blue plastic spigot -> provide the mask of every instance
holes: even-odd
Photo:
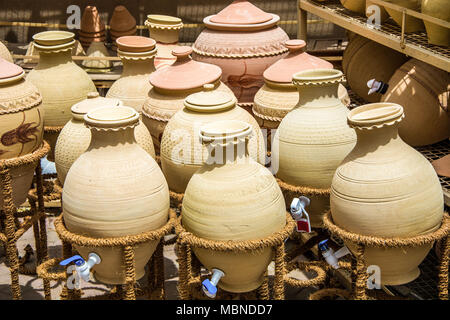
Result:
[[[318,245],[319,249],[321,252],[325,252],[329,250],[329,247],[327,243],[328,241],[328,239],[321,241]]]
[[[80,255],[76,255],[74,256],[73,256],[60,262],[60,265],[63,266],[69,265],[69,264],[73,262],[77,267],[82,266],[85,262],[85,261]]]

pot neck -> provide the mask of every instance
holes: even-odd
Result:
[[[369,130],[354,128],[357,136],[357,142],[354,150],[358,150],[359,153],[366,154],[372,154],[375,150],[379,153],[386,152],[392,156],[392,153],[396,154],[399,150],[400,145],[404,144],[403,140],[399,137],[398,131],[399,123],[390,126],[386,126],[379,128],[374,128]]]
[[[121,58],[123,65],[123,69],[122,76],[142,75],[149,74],[155,71],[156,70],[154,66],[154,56],[144,59],[134,60],[126,58]]]
[[[116,148],[119,146],[123,147],[132,145],[136,143],[134,132],[134,127],[126,127],[128,128],[123,128],[111,130],[99,130],[95,128],[91,128],[91,142],[88,150],[104,148]]]
[[[206,161],[206,164],[211,166],[218,167],[225,165],[235,165],[248,163],[250,159],[248,149],[249,138],[244,139],[240,139],[236,142],[218,143],[211,143],[205,144],[208,151],[208,157]]]
[[[309,108],[326,108],[335,107],[341,103],[338,97],[338,93],[339,83],[330,83],[332,84],[314,85],[311,86],[307,85],[296,85],[299,96],[299,101],[296,107]]]
[[[38,65],[38,67],[42,67],[55,66],[61,64],[69,63],[73,63],[72,56],[72,51],[73,50],[69,49],[67,50],[54,52],[50,51],[47,52],[43,51],[39,51],[39,55],[40,57]]]

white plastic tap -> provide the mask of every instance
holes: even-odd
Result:
[[[59,264],[65,266],[73,262],[75,263],[76,269],[75,269],[77,273],[84,281],[89,282],[90,280],[90,272],[93,266],[97,264],[101,263],[101,258],[95,253],[89,253],[88,259],[86,262],[81,256],[77,255],[76,255],[63,261]]]
[[[319,249],[322,253],[322,255],[328,264],[329,264],[335,269],[339,269],[339,259],[344,256],[348,254],[350,254],[350,252],[346,246],[342,247],[342,248],[335,252],[334,251],[333,249],[329,248],[327,243],[328,239],[325,240],[320,242],[319,245]]]

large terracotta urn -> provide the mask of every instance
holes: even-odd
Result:
[[[343,7],[353,12],[359,13],[359,14],[363,15],[365,14],[366,4],[366,0],[340,0],[341,3]]]
[[[450,2],[446,0],[422,0],[421,5],[421,11],[422,13],[445,21],[450,22]],[[429,43],[441,46],[450,46],[450,29],[435,24],[424,20],[425,27],[427,32],[428,40]]]
[[[285,57],[275,63],[264,71],[264,85],[255,95],[253,107],[253,114],[261,127],[272,129],[276,129],[285,115],[297,105],[299,97],[296,87],[292,82],[292,75],[303,70],[322,68],[333,68],[332,64],[322,59],[310,55],[304,51],[306,44],[303,40],[287,40],[284,45],[289,49],[289,54]],[[344,86],[340,83],[338,95],[344,105],[348,105],[350,101],[347,91]]]
[[[357,136],[357,145],[337,169],[332,182],[330,199],[332,218],[337,225],[346,230],[361,235],[381,237],[411,237],[428,233],[439,228],[443,214],[443,192],[438,178],[430,162],[422,155],[404,142],[398,134],[398,127],[404,116],[402,106],[392,103],[377,103],[361,106],[351,111],[348,116],[348,124],[355,129]],[[366,265],[378,265],[381,270],[381,285],[398,285],[410,282],[417,278],[420,273],[418,267],[434,244],[431,243],[416,247],[386,248],[366,247],[364,255]],[[346,243],[352,251],[355,247],[353,243]]]
[[[41,146],[43,137],[44,111],[41,104],[42,99],[36,87],[28,81],[24,80],[25,73],[22,68],[0,57],[0,160],[15,158],[31,153]],[[26,199],[33,177],[35,167],[36,163],[9,170],[12,179],[13,199],[14,206],[20,206]],[[3,191],[0,194],[0,209],[3,209]]]
[[[236,105],[236,99],[232,93],[214,90],[214,84],[208,84],[204,86],[204,92],[199,92],[188,96],[184,103],[184,108],[177,112],[168,122],[163,134],[161,144],[161,161],[162,169],[168,182],[170,190],[180,193],[184,192],[189,181],[192,176],[202,165],[207,158],[206,150],[198,139],[200,127],[210,122],[221,120],[238,120],[243,121],[251,125],[254,133],[249,142],[248,150],[251,157],[260,163],[264,164],[266,155],[265,150],[264,137],[256,121],[250,114],[240,107]]]
[[[328,189],[331,185],[333,174],[342,161],[352,149],[356,142],[355,132],[347,124],[346,118],[349,111],[342,103],[338,96],[338,88],[343,76],[342,71],[331,69],[315,69],[296,73],[293,77],[293,83],[298,88],[299,98],[297,106],[287,114],[281,122],[272,143],[272,166],[276,171],[276,176],[288,184],[319,189]],[[308,209],[312,226],[321,227],[323,215],[329,209],[329,195],[310,195],[311,204]],[[292,199],[286,199],[287,204],[291,203]]]
[[[410,15],[406,15],[405,20],[405,32],[415,32],[424,30],[424,24],[422,20],[414,17]],[[384,0],[384,1],[409,9],[419,12],[421,11],[421,4],[422,0]],[[385,8],[388,13],[396,23],[400,26],[402,26],[402,13],[403,12],[386,7]]]
[[[206,17],[203,21],[206,27],[200,34],[193,45],[193,59],[199,61],[215,64],[221,67],[223,71],[223,81],[231,88],[238,99],[238,103],[245,107],[250,108],[256,93],[264,84],[263,73],[270,65],[282,58],[288,50],[282,44],[289,39],[286,33],[276,25],[280,19],[277,15],[264,12],[247,1],[237,0],[215,15]]]
[[[208,149],[209,157],[201,168],[192,176],[185,193],[182,205],[182,223],[186,230],[203,239],[221,241],[240,241],[261,239],[281,230],[285,225],[286,219],[284,198],[280,189],[273,176],[268,169],[253,160],[248,154],[247,146],[252,129],[248,123],[237,121],[218,121],[205,125],[200,131],[200,138]],[[224,273],[217,286],[229,292],[249,292],[259,287],[262,283],[268,265],[273,257],[272,247],[245,253],[221,252],[198,248],[194,248],[194,252],[202,264],[209,270],[218,269]]]
[[[64,31],[46,31],[33,35],[34,47],[38,50],[40,58],[38,64],[27,76],[27,80],[36,86],[42,96],[42,106],[45,112],[44,125],[47,127],[63,127],[71,118],[71,113],[70,109],[72,105],[85,99],[89,92],[96,91],[96,87],[87,73],[73,62],[72,57],[72,52],[75,42],[73,33]],[[49,142],[52,151],[48,156],[49,160],[54,161],[54,149],[58,135],[55,131],[49,131],[44,134],[44,138]]]
[[[143,107],[142,113],[144,122],[151,134],[155,145],[155,149],[159,152],[162,135],[165,127],[170,118],[178,111],[183,108],[184,99],[190,94],[201,91],[204,84],[214,84],[215,89],[222,92],[232,93],[228,87],[220,81],[222,74],[222,70],[218,67],[214,65],[195,61],[189,57],[192,52],[192,48],[187,46],[178,46],[171,52],[177,59],[174,64],[159,69],[150,76],[150,83],[153,87],[150,91]]]
[[[55,149],[55,165],[59,181],[63,186],[67,174],[71,166],[76,159],[88,149],[91,141],[91,131],[84,125],[84,117],[89,111],[99,107],[114,107],[124,105],[121,101],[117,99],[100,97],[98,92],[92,92],[88,94],[86,99],[76,104],[71,108],[72,114],[72,118],[63,128],[58,138]],[[155,159],[155,153],[152,140],[150,135],[144,124],[140,121],[136,127],[134,133],[137,143],[151,156]]]
[[[69,231],[94,238],[123,237],[157,229],[165,225],[168,219],[169,201],[169,193],[167,183],[156,161],[136,143],[134,129],[139,123],[139,115],[133,108],[121,106],[115,107],[101,107],[90,111],[84,117],[86,125],[90,128],[92,136],[89,147],[72,165],[67,175],[62,193],[64,223]],[[94,275],[97,280],[107,284],[125,284],[125,268],[122,248],[92,248],[75,246],[76,250],[87,260],[90,251],[100,255],[101,263],[93,267]],[[144,269],[159,241],[151,241],[134,247],[135,255],[136,280],[143,277],[145,273]]]
[[[368,94],[369,90],[367,83],[369,80],[373,79],[387,83],[396,70],[408,60],[408,57],[401,53],[356,34],[350,41],[343,55],[342,66],[348,84],[354,93],[355,93],[365,101],[372,102],[379,102],[383,94],[377,92],[370,95]]]

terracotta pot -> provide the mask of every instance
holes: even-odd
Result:
[[[156,41],[150,38],[138,36],[126,36],[117,38],[116,43],[119,50],[132,53],[136,53],[146,52],[150,51],[154,49],[156,44]]]
[[[111,30],[110,32],[111,36],[114,40],[120,37],[125,36],[129,36],[136,35],[137,29],[136,27],[133,28],[129,30],[123,31],[115,31]]]
[[[281,230],[285,225],[285,204],[281,191],[270,171],[249,157],[245,147],[252,127],[247,123],[239,121],[220,121],[208,124],[200,130],[200,136],[203,142],[209,150],[210,157],[200,170],[195,173],[189,183],[184,196],[182,208],[182,223],[186,230],[203,239],[225,241],[237,241],[261,239]],[[194,248],[194,253],[205,267],[210,270],[214,268],[221,270],[225,274],[218,284],[220,288],[229,292],[249,292],[259,287],[262,283],[268,265],[272,259],[272,248],[267,248],[249,253],[243,253],[223,252]],[[211,155],[211,150],[222,150],[225,159],[218,159]]]
[[[405,24],[405,32],[414,32],[421,31],[425,30],[423,20],[413,17],[409,15],[406,15]],[[406,8],[419,12],[421,11],[421,0],[384,0],[387,2]],[[402,12],[398,11],[385,7],[385,8],[388,13],[396,23],[400,26],[402,25]]]
[[[272,167],[278,168],[277,177],[291,185],[325,189],[330,187],[334,171],[355,145],[356,137],[354,130],[348,127],[346,117],[349,111],[338,98],[338,87],[343,75],[341,71],[330,69],[315,69],[296,73],[293,77],[293,81],[299,92],[299,100],[297,106],[284,117],[279,126],[272,143]],[[311,197],[311,204],[308,209],[312,226],[321,227],[323,215],[329,207],[329,197],[324,195]],[[286,199],[289,206],[293,199]]]
[[[398,126],[403,117],[403,107],[393,103],[376,103],[362,106],[351,111],[348,116],[349,125],[354,127],[357,135],[357,144],[336,171],[333,179],[331,191],[331,211],[334,222],[340,227],[357,234],[380,237],[410,237],[431,232],[439,228],[443,214],[443,192],[437,176],[428,160],[418,152],[404,143],[398,134]],[[387,248],[366,247],[364,255],[366,265],[378,265],[381,270],[381,285],[400,285],[412,281],[418,277],[420,273],[418,266],[426,256],[433,244],[428,244],[417,247]],[[353,243],[346,243],[351,251],[355,248]]]
[[[384,94],[381,101],[397,103],[404,106],[405,118],[401,123],[399,127],[399,134],[405,142],[413,146],[420,146],[432,144],[446,139],[450,137],[450,112],[448,108],[450,93],[450,77],[448,73],[416,59],[411,59],[396,71],[389,82],[389,88],[385,95]]]
[[[369,11],[369,15],[368,12],[368,10],[370,6],[376,6],[379,8],[380,18],[380,22],[382,23],[386,21],[389,17],[389,15],[384,7],[382,6],[377,5],[370,0],[365,0],[366,2],[366,6],[365,13],[366,17],[369,17],[374,14],[374,11],[372,10]]]
[[[230,89],[220,81],[222,73],[221,69],[214,65],[198,62],[190,59],[189,56],[192,52],[192,48],[184,46],[175,48],[172,53],[177,59],[174,64],[160,69],[153,73],[150,77],[150,82],[153,88],[149,93],[142,110],[143,116],[143,121],[152,135],[155,147],[158,153],[162,135],[167,122],[177,111],[182,109],[184,100],[189,95],[202,90],[204,84],[213,83],[218,91],[232,93]]]
[[[396,70],[408,60],[407,56],[394,50],[363,37],[359,36],[354,36],[349,43],[343,55],[342,68],[347,78],[347,82],[353,92],[366,101],[371,102],[380,102],[382,95],[381,93],[375,93],[368,95],[369,89],[366,82],[373,79],[387,83]]]
[[[42,100],[37,88],[28,81],[24,80],[25,73],[22,68],[9,62],[4,59],[0,58],[0,160],[19,157],[33,152],[41,145],[43,137],[43,129],[44,111],[41,105]],[[33,178],[34,170],[38,163],[34,163],[20,168],[11,169],[13,201],[15,206],[21,205],[26,199]],[[3,191],[0,194],[0,209],[3,209]]]
[[[76,40],[75,39],[75,43],[72,49],[72,56],[86,56],[86,53],[80,41]],[[39,51],[35,48],[34,43],[33,41],[29,43],[26,53],[27,56],[37,56],[39,55]],[[37,64],[39,61],[39,59],[24,59],[24,63],[27,64]],[[76,64],[81,64],[81,61],[77,61]]]
[[[365,15],[366,4],[366,0],[340,0],[341,3],[343,7],[353,12],[354,12],[358,13],[362,15]]]
[[[94,6],[87,6],[85,9],[81,19],[81,32],[86,33],[97,33],[104,32],[105,30],[105,26],[102,20],[96,7]]]
[[[71,116],[70,109],[72,105],[85,99],[89,92],[96,91],[96,87],[86,72],[72,61],[72,52],[75,41],[72,40],[63,44],[54,46],[49,46],[41,45],[35,42],[34,46],[39,52],[40,59],[38,65],[28,74],[27,79],[37,87],[42,96],[43,101],[42,106],[45,111],[44,125],[51,127],[62,127],[70,120]],[[60,36],[60,32],[56,30],[54,35],[51,35],[48,30],[43,37],[38,34],[33,37],[36,39],[42,39],[46,38],[56,42],[69,39],[71,38],[64,33]],[[44,138],[49,142],[52,151],[48,156],[48,160],[54,160],[54,154],[53,153],[58,133],[45,133]]]
[[[135,142],[134,128],[139,122],[139,115],[134,109],[127,107],[108,107],[91,110],[84,118],[91,131],[92,137],[88,150],[75,161],[69,171],[65,181],[63,192],[63,217],[68,231],[96,238],[119,237],[138,234],[159,228],[168,221],[169,195],[167,184],[157,162]],[[92,248],[75,246],[76,250],[86,259],[91,251],[100,255],[101,263],[93,267],[96,280],[109,284],[125,284],[125,274],[122,248]],[[135,253],[136,280],[142,278],[145,272],[144,267],[151,257],[159,241],[151,241],[134,247]]]
[[[112,31],[120,32],[123,31],[128,31],[136,27],[136,21],[135,19],[125,7],[121,5],[117,6],[116,6],[113,13],[109,24]]]
[[[421,13],[450,22],[450,2],[446,0],[422,0],[421,5]],[[427,32],[428,40],[429,43],[441,46],[450,46],[450,31],[449,29],[429,22],[424,20],[425,27]]]
[[[101,72],[102,69],[107,71],[111,70],[112,66],[112,61],[106,60],[83,60],[82,65],[86,70],[88,72]],[[109,57],[109,53],[103,42],[92,42],[87,51],[87,57]]]
[[[193,59],[199,61],[218,65],[223,70],[223,82],[232,89],[240,104],[252,104],[255,94],[264,83],[263,74],[264,70],[283,57],[287,50],[282,44],[289,39],[286,33],[275,24],[279,21],[279,16],[266,13],[246,1],[235,1],[216,15],[206,17],[204,21],[206,28],[199,35],[193,46]]]
[[[1,40],[0,43],[0,58],[2,58],[8,61],[9,62],[13,63],[13,59],[11,54],[7,47],[6,46]]]
[[[241,120],[251,125],[254,135],[250,138],[249,147],[249,153],[252,158],[262,164],[264,164],[266,155],[263,135],[256,121],[250,114],[240,107],[236,106],[236,99],[232,94],[215,90],[213,84],[207,84],[204,88],[204,92],[195,93],[187,97],[184,103],[184,108],[173,115],[168,122],[163,134],[161,142],[161,161],[162,169],[166,177],[170,190],[183,194],[191,177],[202,165],[207,158],[207,154],[201,143],[198,139],[198,135],[200,127],[208,123],[220,120]]]

